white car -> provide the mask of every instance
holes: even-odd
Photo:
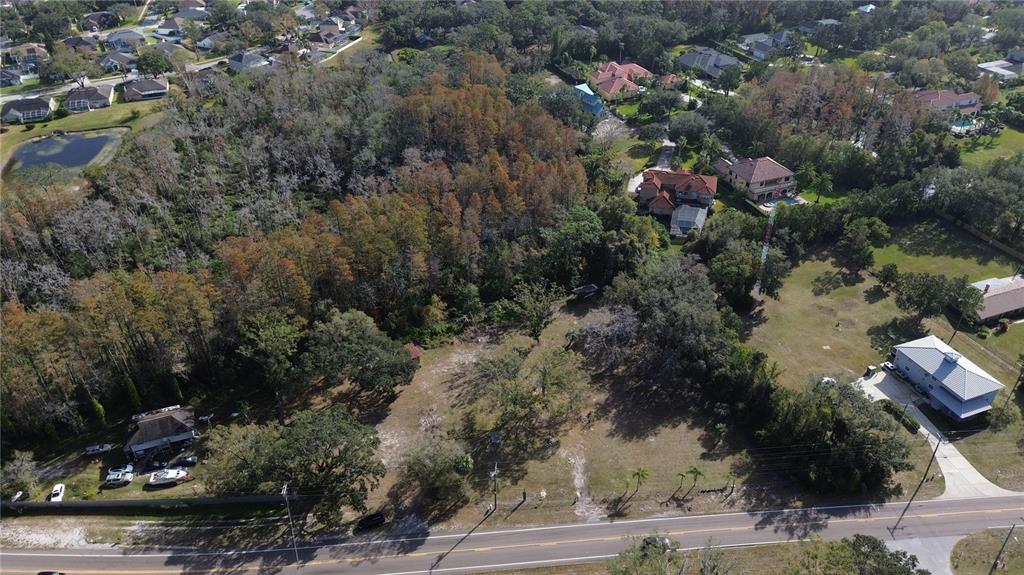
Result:
[[[131,464],[126,464],[119,467],[113,467],[108,469],[108,475],[116,474],[121,473],[134,473],[134,466]]]
[[[121,472],[113,473],[114,472],[108,474],[103,483],[104,487],[121,487],[130,484],[134,478],[134,474],[131,472]]]
[[[52,489],[49,497],[49,501],[54,502],[62,502],[65,491],[65,484],[59,483],[54,485]]]
[[[113,445],[108,443],[109,444],[100,444],[89,446],[85,448],[84,454],[88,456],[96,455],[108,452],[113,449]]]
[[[888,371],[896,371],[896,367],[891,362],[887,361],[886,361],[881,364],[882,368],[886,369]]]

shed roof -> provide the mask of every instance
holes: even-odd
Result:
[[[143,416],[136,421],[137,427],[126,443],[128,447],[166,438],[182,435],[193,431],[195,426],[194,408],[187,406],[172,410],[159,412]]]

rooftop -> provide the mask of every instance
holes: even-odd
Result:
[[[762,157],[760,158],[745,158],[732,162],[721,159],[714,164],[719,171],[731,171],[747,183],[760,182],[794,176],[793,172],[770,157]]]
[[[941,382],[944,387],[961,401],[966,401],[1004,388],[1002,384],[992,376],[934,335],[930,335],[923,338],[898,345],[894,348],[899,350],[909,359]]]
[[[1004,314],[1024,308],[1024,276],[1012,276],[1004,278],[990,278],[973,283],[972,286],[984,293],[983,298],[984,308],[979,312],[979,317],[983,320]]]

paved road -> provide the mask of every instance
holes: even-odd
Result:
[[[657,531],[677,540],[684,548],[700,548],[711,539],[716,545],[729,546],[795,541],[817,533],[828,540],[863,533],[886,539],[930,538],[960,535],[1022,521],[1024,514],[1024,494],[1006,497],[925,501],[913,504],[891,536],[890,532],[906,504],[863,505],[661,518],[487,531],[485,526],[470,534],[411,534],[390,539],[356,539],[332,545],[299,546],[298,556],[301,569],[296,568],[296,554],[289,548],[240,551],[195,551],[154,549],[0,550],[0,572],[17,575],[53,569],[80,575],[153,575],[169,573],[357,573],[369,575],[414,575],[432,573],[465,572],[595,561],[609,558],[623,548],[629,535],[641,536]]]

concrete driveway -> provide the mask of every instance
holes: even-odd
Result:
[[[939,443],[936,459],[945,481],[945,491],[938,499],[953,499],[1010,495],[1015,493],[997,486],[985,478],[959,451],[924,414],[916,405],[927,403],[927,399],[919,393],[909,384],[890,374],[883,369],[869,378],[856,381],[873,401],[887,398],[900,405],[907,405],[907,412],[915,418],[920,425],[919,432],[924,434],[933,448]]]

